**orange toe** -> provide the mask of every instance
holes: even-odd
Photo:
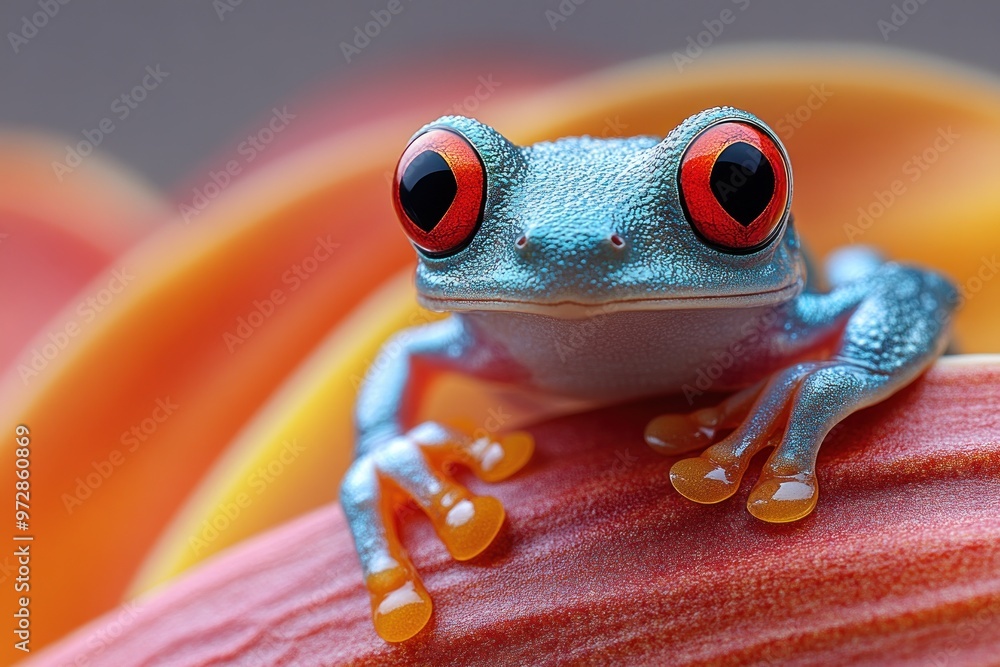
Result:
[[[476,496],[460,499],[445,511],[443,519],[435,521],[435,528],[454,559],[461,561],[471,559],[487,548],[499,531],[505,518],[505,512],[501,503],[494,498],[487,496]]]
[[[772,523],[784,523],[798,520],[810,514],[816,506],[818,499],[818,487],[813,477],[805,475],[769,477],[760,481],[751,492],[747,504],[748,511],[757,518]]]
[[[682,414],[665,414],[657,417],[650,421],[645,430],[645,440],[655,450],[666,455],[677,454],[688,451],[705,448],[712,444],[715,433],[715,429],[711,426],[700,423],[688,415]]]
[[[376,631],[380,637],[389,642],[400,642],[409,639],[422,629],[430,619],[432,608],[431,599],[418,579],[401,567],[370,575],[366,583],[371,594],[372,616]]]
[[[482,479],[488,482],[495,482],[505,479],[520,470],[530,459],[534,450],[534,439],[528,432],[519,431],[507,434],[498,441],[494,441],[484,438],[474,443],[471,447],[471,452],[477,462],[477,471]]]
[[[679,461],[672,466],[670,473],[671,483],[680,494],[693,501],[705,504],[717,503],[732,496],[738,488],[741,472],[725,468],[706,456],[699,456]]]

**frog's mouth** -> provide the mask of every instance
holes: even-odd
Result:
[[[804,277],[799,273],[792,282],[771,290],[748,293],[735,293],[716,295],[670,296],[612,300],[590,303],[567,300],[557,301],[494,299],[469,299],[418,295],[418,300],[423,307],[436,311],[492,311],[526,313],[569,319],[576,319],[629,311],[652,311],[765,307],[786,302],[796,297],[804,289]]]

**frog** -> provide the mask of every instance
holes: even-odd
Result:
[[[870,247],[849,246],[830,254],[824,281],[818,278],[799,239],[791,210],[793,186],[789,155],[776,133],[756,115],[731,107],[715,107],[693,114],[663,136],[569,137],[519,147],[484,122],[451,114],[430,123],[413,135],[398,161],[392,186],[394,211],[416,255],[415,284],[420,305],[449,316],[401,331],[385,345],[394,352],[369,370],[359,389],[355,408],[356,454],[340,485],[340,501],[359,557],[376,633],[389,643],[407,640],[429,623],[433,601],[399,540],[393,513],[402,499],[419,506],[454,560],[472,560],[491,544],[506,518],[502,504],[491,496],[474,494],[453,479],[450,466],[463,466],[488,483],[506,479],[528,463],[536,443],[525,430],[477,436],[440,422],[409,423],[425,377],[450,372],[505,386],[610,405],[669,394],[687,395],[692,411],[660,413],[645,426],[645,440],[655,451],[677,458],[668,471],[673,490],[695,503],[716,504],[736,494],[751,459],[764,448],[773,448],[745,502],[747,511],[764,522],[787,523],[810,515],[818,501],[816,458],[827,433],[850,414],[883,400],[915,380],[945,351],[959,292],[947,277],[927,268],[889,261]],[[725,397],[716,405],[694,407],[706,393]]]

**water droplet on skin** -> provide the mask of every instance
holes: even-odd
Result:
[[[481,458],[481,466],[484,471],[490,471],[503,459],[504,455],[503,449],[499,444],[494,442],[489,444]]]
[[[797,479],[768,478],[761,480],[748,497],[747,508],[750,513],[761,520],[773,523],[784,523],[798,520],[810,514],[816,506],[818,498],[818,490],[815,481],[803,475],[799,475]]]
[[[814,488],[810,485],[800,481],[788,481],[786,482],[781,482],[777,490],[771,498],[776,501],[794,501],[805,500],[812,497]]]
[[[729,470],[705,456],[700,456],[679,461],[672,466],[670,473],[671,483],[678,492],[685,497],[696,502],[709,504],[720,502],[732,496],[738,488],[742,470],[737,469]]]
[[[423,600],[415,589],[413,582],[407,581],[400,588],[386,594],[378,606],[377,611],[380,614],[387,615],[399,609],[404,606],[411,604],[423,603]]]
[[[731,480],[729,480],[725,470],[721,468],[717,468],[704,475],[704,478],[729,484]]]
[[[448,526],[455,528],[463,525],[469,522],[475,516],[475,509],[472,503],[468,500],[461,500],[449,511],[446,517],[446,522]]]

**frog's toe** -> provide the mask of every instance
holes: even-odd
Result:
[[[645,440],[650,447],[664,455],[673,455],[707,447],[713,442],[716,430],[713,426],[702,424],[691,414],[665,414],[655,418],[648,423],[645,430]]]
[[[764,425],[759,431],[753,428],[742,427],[718,443],[709,448],[699,456],[680,460],[672,466],[670,473],[671,483],[680,494],[693,501],[708,504],[720,502],[732,496],[737,490],[751,458],[769,443],[769,426]]]
[[[690,499],[703,503],[718,502],[734,494],[753,456],[767,446],[775,446],[775,450],[763,468],[759,479],[749,496],[747,507],[750,513],[761,520],[777,523],[795,521],[808,515],[816,506],[819,492],[815,474],[815,463],[822,442],[831,428],[850,413],[878,399],[885,391],[887,376],[844,360],[800,363],[775,375],[764,388],[745,421],[728,436],[698,457],[681,460],[671,469],[671,481],[678,492]]]
[[[751,492],[747,504],[748,511],[757,518],[772,523],[784,523],[798,520],[810,514],[817,505],[819,491],[814,476],[806,472],[796,475],[779,476],[774,475],[761,478]]]
[[[698,503],[709,504],[720,502],[733,495],[738,487],[742,472],[732,466],[723,466],[706,455],[681,460],[674,464],[670,471],[670,480],[675,489],[683,496]]]
[[[685,414],[667,414],[659,416],[650,421],[645,430],[645,439],[648,445],[656,451],[669,456],[705,448],[713,443],[720,431],[734,428],[744,419],[754,400],[763,387],[763,382],[733,395],[716,406],[708,407]]]
[[[373,622],[378,635],[389,642],[399,642],[407,640],[419,632],[429,621],[433,608],[431,600],[419,579],[410,569],[400,566],[375,573],[366,578],[365,582],[371,596]]]
[[[460,561],[468,560],[476,556],[488,547],[501,528],[505,517],[505,512],[501,503],[493,497],[484,496],[457,499],[444,516],[444,527],[436,524],[437,532],[454,558]]]
[[[534,450],[534,439],[529,433],[522,431],[511,432],[498,437],[488,436],[471,438],[462,433],[429,421],[411,430],[406,436],[417,443],[431,460],[442,465],[451,462],[457,462],[469,468],[480,478],[488,482],[500,481],[509,477],[525,466],[531,458]]]
[[[488,482],[500,481],[509,477],[525,466],[532,456],[534,449],[534,440],[530,433],[520,431],[508,433],[498,438],[485,436],[471,441],[454,443],[442,452],[445,460],[449,459],[466,465],[480,478]]]

